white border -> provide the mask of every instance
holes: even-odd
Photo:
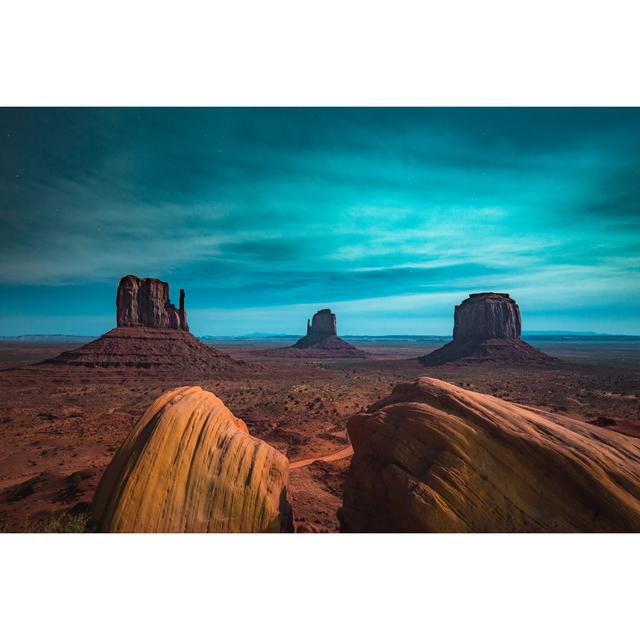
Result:
[[[591,1],[557,0],[449,0],[443,3],[413,0],[327,0],[307,3],[293,0],[199,2],[194,0],[148,2],[125,0],[97,3],[78,0],[5,2],[0,10],[2,77],[0,84],[0,103],[6,105],[307,105],[446,106],[638,105],[638,2],[626,0]]]
[[[3,607],[3,636],[13,640],[37,638],[216,638],[456,638],[499,640],[554,638],[626,638],[637,631],[636,579],[640,566],[636,535],[251,535],[6,535],[0,537],[0,559],[3,569],[0,597]]]
[[[313,3],[276,0],[220,2],[34,1],[23,0],[0,7],[0,105],[399,105],[403,106],[444,105],[640,105],[638,11],[636,2],[501,1],[395,2],[331,0]],[[637,633],[635,586],[640,567],[636,536],[134,536],[22,536],[0,535],[2,630],[6,638],[284,638],[414,638],[622,638]]]

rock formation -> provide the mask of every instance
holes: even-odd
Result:
[[[311,322],[307,321],[307,330],[306,337],[300,340],[297,344],[303,346],[307,344],[312,344],[320,342],[328,337],[337,335],[336,316],[332,313],[330,309],[322,309],[314,314]]]
[[[520,338],[521,332],[521,321],[519,308],[517,304],[508,293],[478,293],[472,294],[459,305],[455,306],[453,340],[469,340],[480,341],[492,338]]]
[[[288,459],[264,442],[249,435],[246,425],[232,414],[217,396],[198,387],[181,387],[164,393],[149,408],[135,426],[105,472],[97,488],[91,513],[101,532],[289,532],[294,528],[288,494]]]
[[[307,334],[290,347],[281,348],[260,352],[263,355],[271,357],[327,358],[364,358],[368,357],[367,353],[355,347],[337,336],[336,317],[329,309],[322,309],[315,313],[311,321],[307,320]]]
[[[534,410],[483,394],[472,392],[433,378],[423,377],[412,383],[398,384],[390,396],[350,419],[347,427],[355,452],[346,481],[343,506],[339,514],[343,531],[354,532],[632,532],[640,530],[640,443],[638,439],[569,418]]]
[[[210,372],[239,367],[241,363],[200,341],[189,332],[186,318],[184,290],[180,291],[180,305],[178,310],[169,300],[169,292],[167,283],[151,278],[142,279],[129,275],[122,278],[119,284],[116,301],[117,315],[117,327],[97,339],[75,350],[64,352],[42,364],[107,368],[114,367],[153,369],[168,369],[195,370]]]
[[[329,309],[322,309],[315,313],[311,321],[307,320],[307,329],[306,336],[297,341],[293,348],[303,349],[313,347],[321,344],[332,338],[337,338],[336,317]]]
[[[117,318],[117,326],[143,326],[152,328],[179,329],[188,331],[188,327],[184,305],[184,290],[180,290],[180,306],[178,310],[169,300],[169,288],[167,283],[153,278],[147,278],[141,279],[133,275],[127,275],[120,280],[116,298]]]
[[[245,365],[216,349],[203,343],[189,332],[145,327],[117,327],[91,342],[71,351],[67,351],[41,364],[96,368],[113,368],[197,371],[205,373],[212,373],[223,370],[239,369]]]
[[[459,305],[455,307],[454,318],[453,341],[421,358],[424,365],[437,365],[449,362],[467,363],[478,362],[496,362],[507,363],[511,362],[536,363],[544,364],[553,361],[551,357],[536,349],[521,339],[521,320],[518,304],[506,293],[489,293],[473,293]]]

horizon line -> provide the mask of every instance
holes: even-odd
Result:
[[[556,330],[544,330],[522,331],[521,336],[566,336],[599,337],[635,337],[640,338],[640,334],[614,333],[586,331]],[[257,339],[264,338],[295,338],[300,337],[304,334],[292,333],[255,333],[233,334],[216,334],[202,333],[198,335],[191,334],[200,339],[251,338]],[[397,334],[339,334],[343,337],[348,338],[437,338],[452,339],[452,333],[446,334]],[[0,340],[23,338],[54,337],[65,338],[97,338],[105,334],[28,333],[30,334],[0,334]]]

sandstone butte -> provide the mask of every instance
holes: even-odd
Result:
[[[116,315],[117,327],[91,342],[75,350],[64,352],[42,364],[53,365],[78,366],[92,368],[126,368],[199,370],[209,372],[237,368],[242,364],[218,350],[203,343],[189,332],[186,316],[184,290],[180,290],[180,302],[178,310],[170,301],[168,283],[152,278],[142,279],[129,274],[120,280],[116,297]]]
[[[169,301],[169,284],[153,277],[141,279],[134,275],[127,275],[120,280],[116,297],[116,308],[117,326],[142,326],[154,328],[188,330],[185,307],[185,290],[180,290],[179,310]]]
[[[287,532],[293,529],[291,508],[288,498],[288,480],[289,464],[286,457],[264,442],[249,435],[246,424],[230,412],[217,396],[198,387],[180,387],[167,392],[156,399],[138,422],[106,470],[97,488],[91,513],[101,532]]]
[[[463,363],[486,362],[544,364],[554,361],[551,357],[535,348],[521,339],[521,319],[519,307],[508,293],[473,293],[459,305],[455,307],[454,316],[453,340],[442,347],[421,358],[422,363],[428,365],[437,365],[450,362]]]
[[[422,377],[413,382],[397,385],[390,396],[350,419],[347,426],[355,452],[345,485],[343,506],[339,514],[343,532],[634,532],[640,530],[640,446],[637,439],[596,426],[463,389],[437,379]]]
[[[306,358],[367,358],[368,354],[345,341],[337,336],[337,326],[335,314],[329,309],[322,309],[315,313],[311,321],[307,320],[307,328],[306,335],[291,346],[263,351],[261,354],[271,357]]]

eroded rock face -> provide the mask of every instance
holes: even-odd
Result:
[[[176,309],[169,299],[169,288],[167,283],[153,278],[147,278],[141,279],[131,274],[122,278],[119,284],[116,301],[117,315],[117,326],[142,326],[154,328],[177,329],[188,331],[188,327],[184,305],[184,289],[180,293],[180,308]]]
[[[307,321],[307,334],[290,347],[273,349],[262,352],[264,356],[287,358],[364,358],[368,357],[367,353],[355,347],[337,336],[336,317],[329,309],[322,309],[314,314],[311,322]]]
[[[330,309],[322,309],[315,313],[312,319],[311,323],[307,322],[307,337],[316,337],[321,339],[325,337],[337,335],[336,320],[336,316],[332,313]]]
[[[93,506],[93,516],[101,531],[112,532],[287,532],[293,529],[291,508],[288,498],[288,459],[264,442],[249,435],[246,425],[229,411],[217,396],[198,387],[179,387],[160,396],[143,415],[111,462],[97,488]]]
[[[184,305],[184,291],[180,290],[180,305],[178,310],[169,301],[168,283],[152,278],[142,279],[129,275],[121,279],[117,293],[117,327],[97,339],[74,350],[64,352],[53,358],[47,360],[42,364],[94,368],[113,368],[192,371],[212,373],[237,370],[245,365],[214,348],[201,342],[189,332]]]
[[[521,319],[518,304],[506,293],[473,293],[459,305],[455,306],[454,319],[453,340],[442,347],[421,358],[424,365],[437,365],[453,362],[464,364],[488,362],[507,363],[546,364],[555,360],[521,339]]]
[[[472,392],[433,378],[423,377],[412,383],[398,385],[390,396],[371,406],[368,412],[351,417],[347,427],[355,452],[346,482],[343,507],[339,514],[344,532],[630,532],[640,530],[640,441],[609,430],[553,414],[531,410],[491,396]]]
[[[491,338],[520,338],[521,332],[521,323],[519,307],[508,293],[477,293],[471,295],[459,305],[455,306],[453,336],[455,340],[475,340],[479,341]]]

